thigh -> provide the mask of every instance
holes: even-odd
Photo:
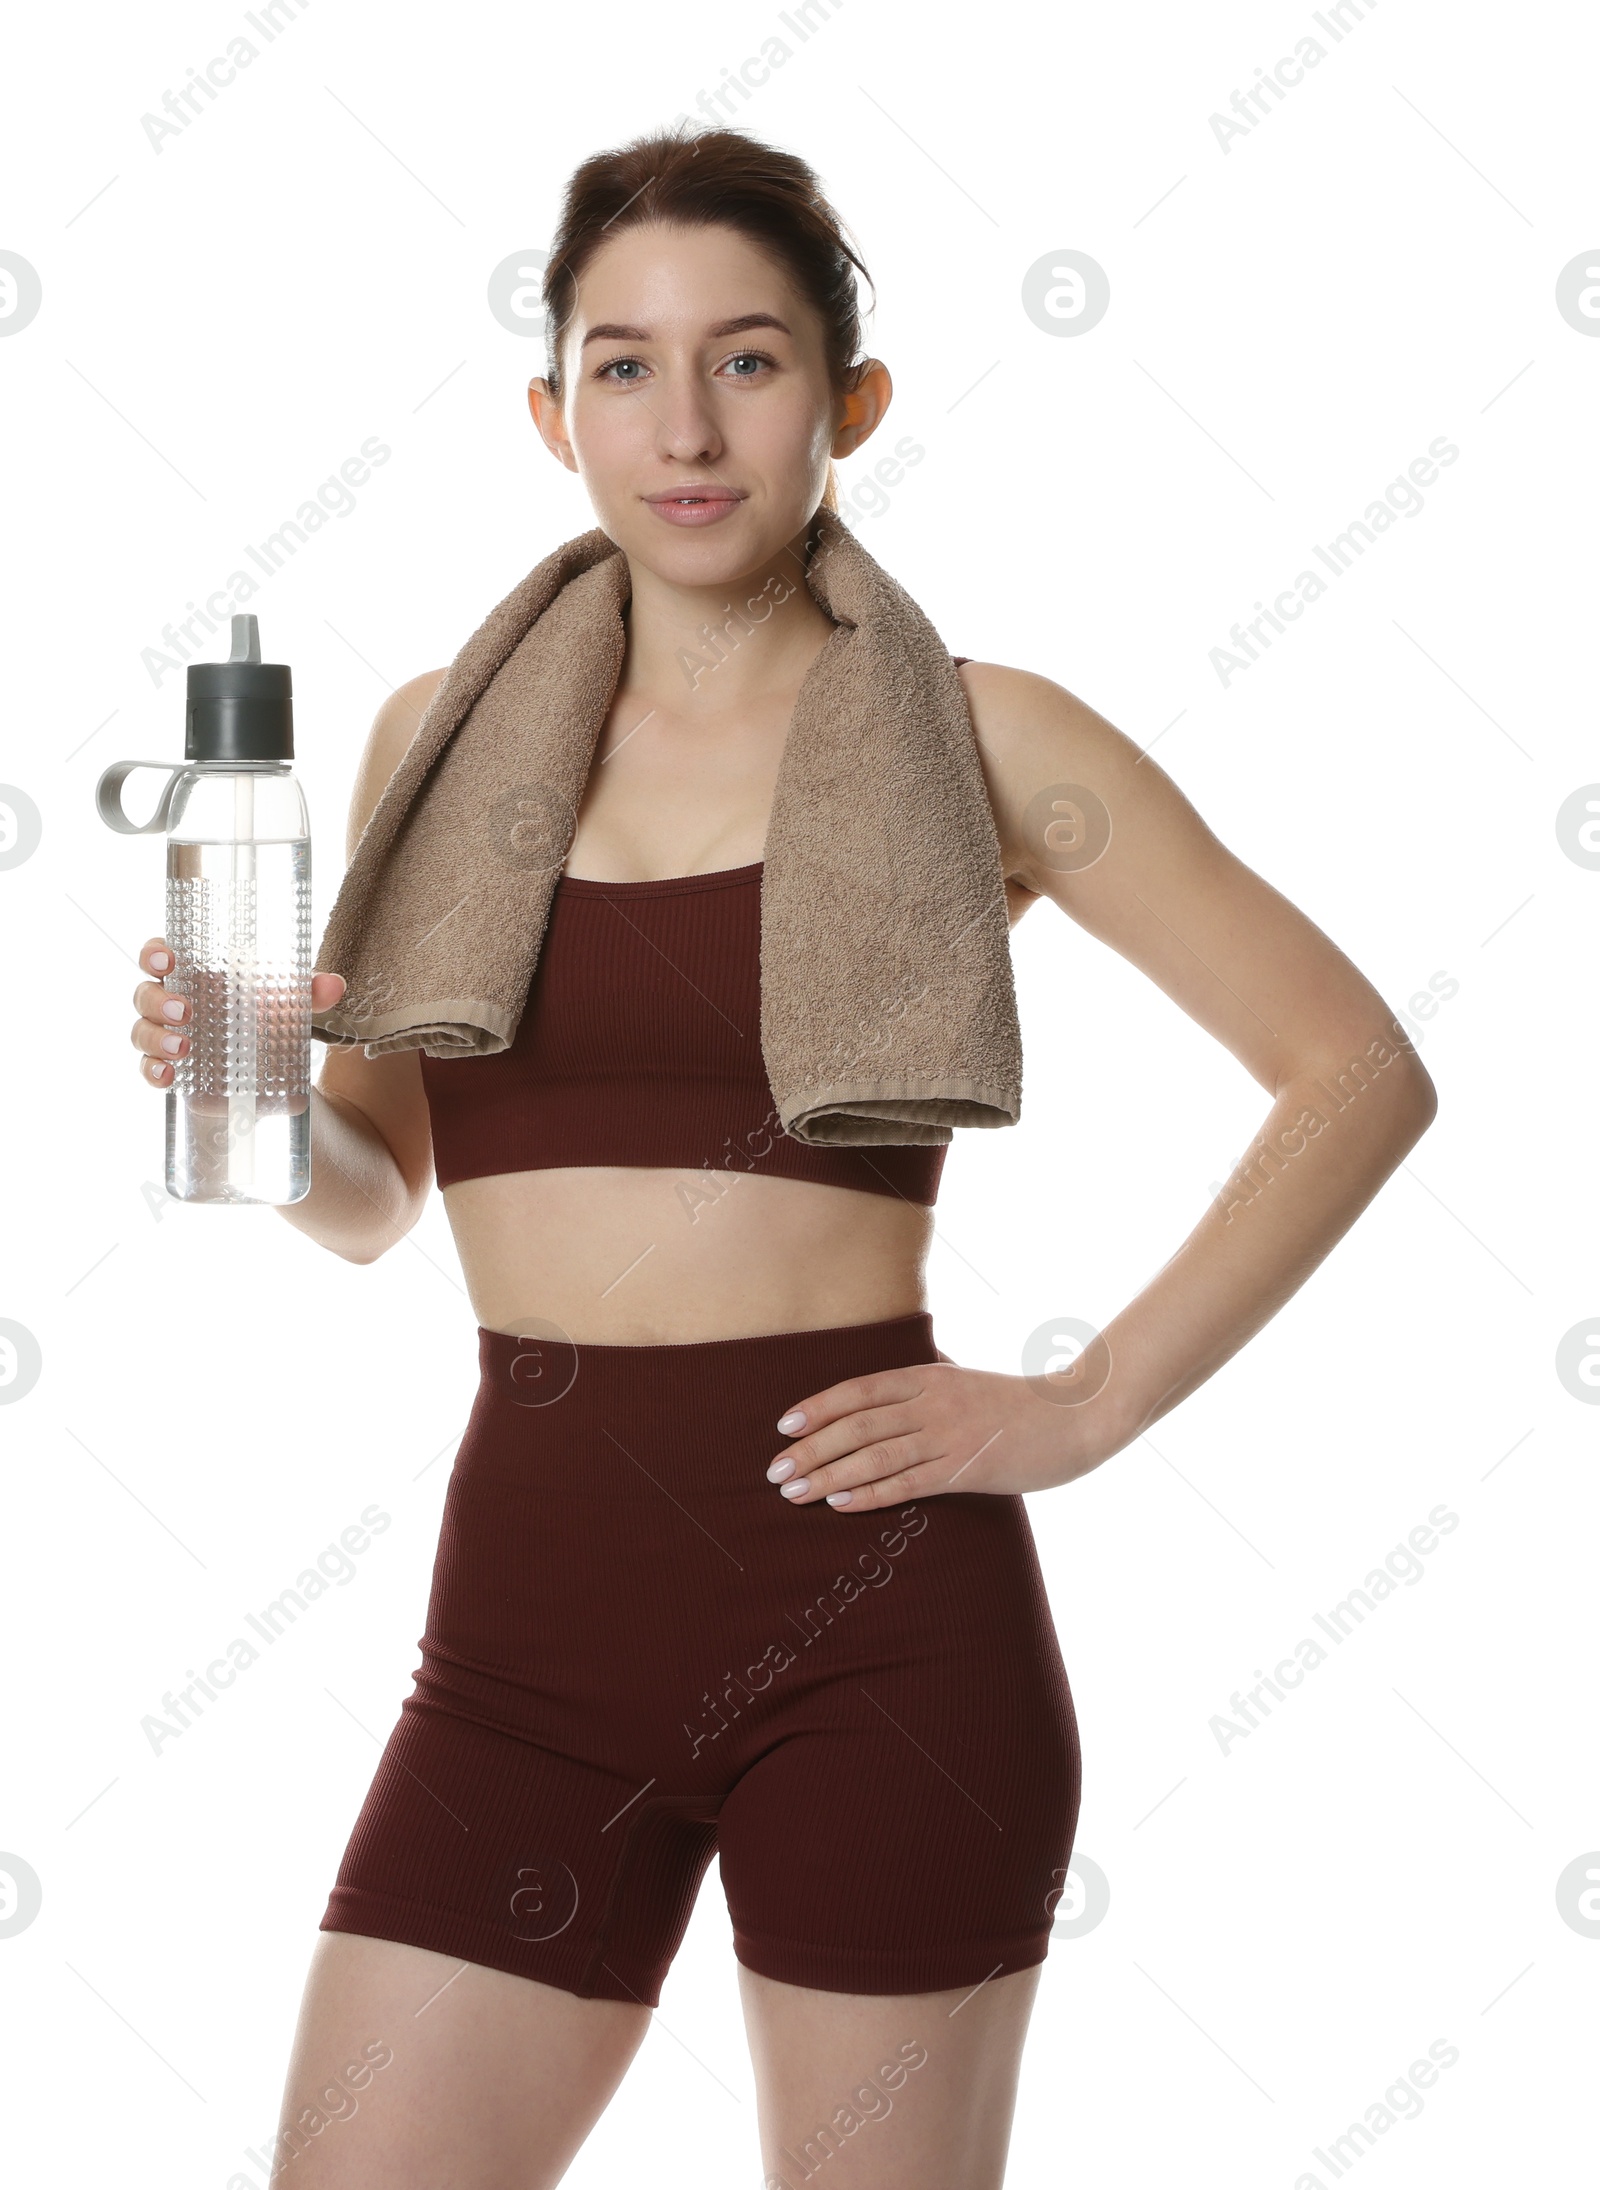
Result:
[[[840,1563],[836,1583],[789,1622],[790,1651],[746,1710],[745,1765],[718,1813],[721,1874],[740,1962],[784,1984],[862,1995],[926,1994],[1014,1974],[1043,1960],[1076,1826],[1081,1780],[1076,1719],[1022,1500],[949,1496],[878,1517],[893,1524],[873,1542],[823,1507],[785,1517],[814,1523]]]
[[[1038,1965],[970,1987],[935,1993],[871,1996],[808,1989],[767,1978],[741,1965],[739,1981],[757,2086],[765,2190],[799,2190],[826,2163],[830,2190],[999,2190],[1004,2177],[1022,2049],[1040,1973]]]
[[[291,2164],[297,2190],[438,2190],[541,2190],[558,2182],[624,2075],[650,2021],[648,2006],[577,1996],[532,1980],[395,1941],[325,1932],[317,1940],[286,2078],[273,2170]]]

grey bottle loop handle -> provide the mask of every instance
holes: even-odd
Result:
[[[102,819],[115,831],[126,834],[154,833],[165,830],[178,779],[194,763],[186,762],[127,760],[114,764],[103,772],[96,789],[96,803]],[[122,804],[122,787],[129,773],[142,767],[168,772],[168,777],[154,814],[143,824],[128,819]]]

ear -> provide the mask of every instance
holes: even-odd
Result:
[[[834,458],[846,457],[867,440],[881,421],[892,400],[892,381],[887,368],[881,361],[868,358],[854,369],[851,386],[840,398],[836,415],[836,430],[829,454]]]
[[[528,388],[528,403],[533,422],[546,446],[568,470],[576,472],[578,467],[565,427],[561,402],[552,394],[547,377],[537,376],[530,380]]]

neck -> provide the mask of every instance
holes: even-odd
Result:
[[[692,706],[709,714],[739,714],[760,696],[796,685],[834,626],[804,583],[808,528],[763,563],[735,579],[712,585],[688,586],[668,581],[630,559],[631,598],[626,613],[627,643],[617,690],[678,709]]]

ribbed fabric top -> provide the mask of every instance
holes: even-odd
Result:
[[[632,1166],[763,1173],[806,1179],[934,1204],[947,1145],[820,1149],[790,1138],[777,1118],[760,1044],[760,880],[763,862],[706,874],[622,883],[558,876],[545,935],[515,1039],[507,1050],[485,1057],[421,1061],[439,1186],[469,1177],[569,1166]]]
[[[466,1178],[562,1167],[619,1166],[746,1172],[806,1179],[934,1205],[948,1144],[821,1148],[794,1140],[780,1126],[763,1058],[760,1036],[760,883],[764,861],[706,874],[617,883],[558,876],[539,957],[513,1043],[495,1055],[441,1060],[418,1053],[431,1120],[436,1179],[441,1189]]]

